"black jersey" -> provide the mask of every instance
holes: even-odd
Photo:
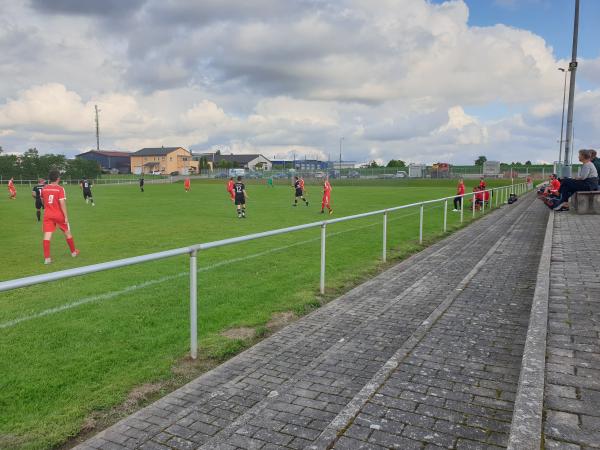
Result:
[[[241,182],[236,182],[234,185],[234,192],[236,196],[244,196],[245,185]]]
[[[294,183],[294,186],[296,190],[301,189],[302,189],[302,186],[300,180],[296,180]]]
[[[32,190],[33,193],[35,193],[36,201],[41,201],[41,192],[44,187],[44,184],[39,184],[35,186],[34,186]]]
[[[90,184],[88,180],[82,180],[81,185],[84,191],[90,191],[92,186],[91,183]]]

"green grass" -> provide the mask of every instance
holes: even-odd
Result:
[[[0,448],[40,449],[54,447],[80,432],[84,420],[92,414],[110,412],[125,400],[132,389],[145,383],[174,379],[173,367],[181,363],[189,348],[188,257],[183,256],[26,288],[0,293]],[[135,185],[95,186],[96,208],[85,204],[78,188],[67,186],[69,214],[75,241],[82,254],[76,259],[71,258],[61,233],[55,234],[52,243],[53,265],[42,265],[41,231],[28,190],[20,188],[17,201],[0,200],[4,228],[0,238],[3,280],[49,272],[277,228],[321,220],[319,189],[308,185],[309,207],[291,208],[293,190],[286,186],[271,188],[261,185],[262,180],[248,183],[248,219],[238,221],[222,180],[192,183],[192,192],[185,194],[182,184],[148,185],[143,195]],[[201,357],[222,361],[251,343],[222,337],[221,331],[240,326],[256,328],[259,336],[267,335],[266,325],[274,312],[293,311],[303,315],[325,299],[318,295],[319,265],[319,228],[210,250],[199,254],[199,341]],[[327,299],[332,298],[381,268],[381,217],[372,217],[328,226],[327,250]],[[336,217],[455,194],[455,182],[418,180],[377,186],[334,186],[332,200]],[[388,240],[391,261],[418,250],[418,208],[390,213]],[[435,205],[425,208],[425,234],[428,242],[441,235],[443,206]],[[2,327],[6,323],[85,299],[87,304]],[[459,214],[448,212],[448,228],[459,228]]]

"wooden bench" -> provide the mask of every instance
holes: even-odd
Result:
[[[577,214],[595,214],[600,215],[600,191],[579,191],[574,194],[571,201],[573,209]]]

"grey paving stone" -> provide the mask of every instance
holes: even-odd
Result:
[[[517,205],[490,215],[412,257],[289,326],[215,369],[113,427],[125,426],[138,431],[121,435],[144,444],[181,448],[271,448],[298,448],[309,445],[353,399],[422,324],[495,245],[500,245],[486,265],[486,270],[480,270],[420,341],[406,363],[402,363],[365,410],[379,420],[379,429],[364,426],[357,420],[335,444],[335,448],[379,448],[387,434],[415,448],[455,445],[460,433],[473,428],[464,419],[472,416],[503,422],[510,413],[522,347],[528,299],[540,228],[545,210],[539,210],[535,204],[525,199]],[[434,430],[435,421],[443,418],[461,425],[454,436]],[[571,342],[572,348],[557,344],[556,358],[567,354],[559,350],[588,352],[592,341]],[[110,429],[87,441],[108,449]],[[587,381],[581,387],[590,387],[594,372],[577,377]],[[376,431],[380,443],[371,439]],[[580,339],[591,339],[588,335],[579,334]],[[582,368],[595,370],[591,364]],[[494,431],[504,432],[499,425]]]

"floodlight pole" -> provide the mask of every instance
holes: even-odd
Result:
[[[571,165],[570,161],[572,150],[573,128],[573,116],[574,104],[575,86],[577,63],[577,50],[578,38],[579,16],[579,0],[576,0],[575,5],[575,10],[572,53],[572,59],[569,65],[569,70],[571,74],[570,78],[569,97],[567,120],[566,140],[565,144],[564,163],[562,171],[562,177],[571,177]]]
[[[564,118],[566,99],[566,86],[568,69],[558,68],[558,70],[564,72],[564,79],[563,96],[563,100],[561,120],[561,132],[559,144],[559,154],[558,161],[560,162],[562,158],[562,148],[564,140],[563,141],[564,122]]]
[[[341,179],[342,163],[342,143],[344,139],[344,137],[341,137],[339,141],[339,168],[340,173],[339,175]]]

